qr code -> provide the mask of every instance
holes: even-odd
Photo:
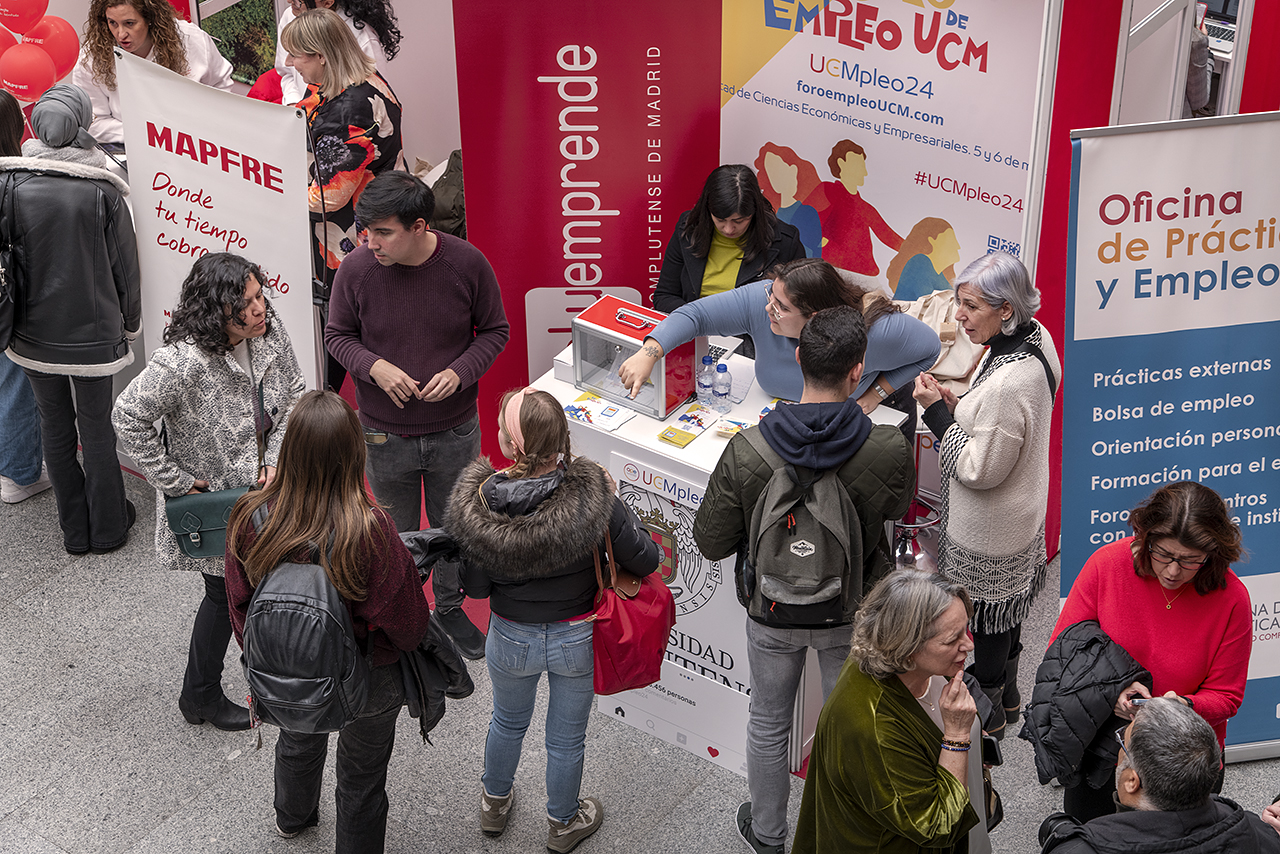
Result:
[[[993,235],[989,235],[988,240],[988,254],[997,251],[1004,251],[1016,257],[1020,257],[1020,244],[1015,242],[1003,239]]]

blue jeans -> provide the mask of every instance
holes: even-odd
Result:
[[[407,438],[365,427],[367,457],[366,476],[376,498],[392,518],[399,532],[416,531],[423,528],[419,506],[424,498],[429,524],[438,527],[442,526],[451,491],[460,473],[480,453],[481,433],[478,414],[457,427],[426,435]],[[460,607],[463,602],[458,564],[452,561],[441,561],[432,570],[432,581],[437,611]]]
[[[34,483],[40,477],[42,458],[40,424],[35,399],[30,385],[22,369],[14,363],[0,350],[0,434],[6,438],[0,444],[0,474],[24,486]]]
[[[116,435],[111,422],[113,399],[113,377],[87,377],[56,375],[25,369],[39,410],[46,463],[55,496],[65,547],[70,553],[84,553],[92,548],[109,549],[122,545],[128,535],[127,507],[122,474],[116,451]],[[83,452],[83,469],[77,458],[77,443]]]
[[[808,649],[813,648],[818,654],[824,703],[831,692],[849,653],[852,626],[809,629],[783,629],[765,626],[748,617],[746,631],[751,688],[746,750],[748,784],[752,806],[752,830],[759,841],[768,845],[782,845],[788,836],[787,813],[790,785],[787,754],[796,696]]]
[[[389,802],[386,793],[387,766],[394,746],[396,723],[404,698],[403,680],[399,662],[373,668],[370,673],[370,692],[364,708],[357,719],[339,733],[336,762],[336,854],[382,854],[384,847]],[[278,827],[288,832],[318,824],[322,775],[327,754],[328,734],[303,734],[281,730],[276,745],[275,782],[275,807]]]
[[[520,758],[523,739],[531,720],[541,674],[548,673],[549,701],[546,724],[547,766],[546,770],[547,814],[561,823],[571,820],[578,810],[587,724],[593,700],[593,664],[592,623],[583,621],[531,624],[512,622],[493,613],[486,642],[486,658],[493,688],[494,709],[486,740],[483,782],[486,793],[494,797],[505,797],[511,791]]]

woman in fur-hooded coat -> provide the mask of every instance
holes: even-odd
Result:
[[[592,612],[597,588],[593,551],[603,553],[608,535],[619,567],[639,576],[650,574],[659,564],[658,547],[628,507],[614,495],[613,481],[595,461],[570,457],[568,429],[561,406],[550,394],[529,388],[506,395],[499,414],[499,445],[513,465],[497,473],[486,458],[476,459],[463,471],[453,490],[445,526],[458,543],[464,559],[463,584],[468,597],[489,597],[492,613],[485,653],[493,686],[494,709],[485,746],[481,829],[493,836],[502,832],[512,802],[514,777],[542,672],[547,672],[550,692],[546,729],[548,817],[552,820],[547,845],[556,850],[573,835],[593,832],[603,813],[596,798],[579,799],[587,721],[593,697],[592,624],[584,619]]]

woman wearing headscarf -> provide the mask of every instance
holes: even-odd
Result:
[[[31,114],[36,137],[24,144],[22,157],[0,157],[0,244],[12,245],[12,261],[6,265],[18,288],[15,322],[7,357],[26,371],[39,409],[46,463],[55,494],[65,550],[70,554],[105,553],[123,546],[136,516],[133,505],[126,500],[111,419],[113,376],[134,361],[130,343],[139,333],[141,317],[139,274],[133,227],[125,201],[128,186],[105,168],[107,160],[87,131],[93,114],[88,96],[76,86],[60,84],[45,92]],[[77,458],[77,445],[83,450],[83,465]]]

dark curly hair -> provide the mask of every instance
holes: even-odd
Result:
[[[232,253],[210,253],[198,259],[183,283],[178,304],[163,335],[165,345],[186,340],[208,353],[221,356],[231,352],[232,346],[225,327],[232,316],[238,324],[243,324],[247,305],[244,295],[250,275],[262,284],[267,280],[258,265]],[[266,317],[267,327],[266,332],[270,334],[274,312],[268,300]]]
[[[116,89],[115,61],[113,52],[116,42],[110,31],[105,13],[107,9],[123,5],[132,6],[142,17],[148,28],[148,34],[154,45],[157,63],[180,75],[186,75],[189,69],[174,7],[166,0],[91,0],[83,40],[84,56],[81,61],[95,81],[112,90]]]
[[[374,30],[387,60],[392,60],[397,54],[402,35],[390,0],[338,0],[336,7],[352,19],[356,29],[364,29],[367,25]],[[304,0],[308,9],[317,8],[316,0]]]

